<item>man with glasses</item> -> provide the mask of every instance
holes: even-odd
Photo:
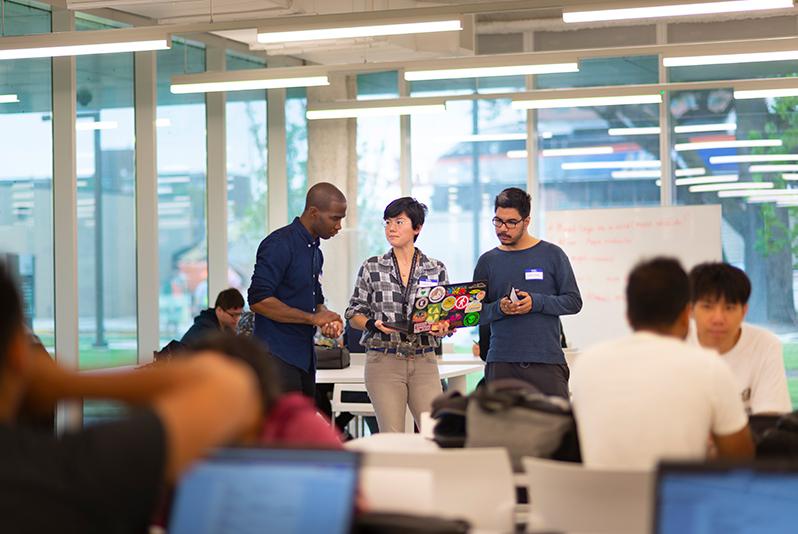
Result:
[[[491,333],[485,371],[486,382],[507,378],[520,379],[533,385],[545,394],[569,398],[568,384],[569,372],[561,345],[561,329],[560,316],[579,313],[582,306],[582,299],[568,258],[559,247],[529,234],[531,196],[519,188],[507,188],[495,198],[495,215],[492,221],[501,245],[481,255],[474,272],[474,280],[488,280],[488,294],[479,324],[490,324]]]
[[[181,339],[181,343],[190,346],[199,341],[210,333],[215,333],[221,331],[235,333],[238,322],[243,312],[244,300],[240,292],[234,288],[230,288],[218,293],[214,308],[205,309],[194,319],[194,323]]]

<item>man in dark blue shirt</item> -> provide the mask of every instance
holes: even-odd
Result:
[[[490,324],[491,333],[485,373],[486,382],[507,377],[520,379],[532,384],[545,394],[569,397],[568,383],[569,372],[561,345],[561,327],[559,316],[578,313],[582,306],[582,299],[568,258],[558,246],[536,238],[529,234],[531,198],[524,190],[509,187],[496,196],[493,223],[501,245],[481,255],[474,272],[474,280],[488,280],[488,293],[480,324]],[[512,289],[514,294],[512,299],[508,297]]]
[[[326,308],[319,278],[322,271],[323,257],[319,247],[321,239],[329,239],[339,232],[347,208],[346,199],[342,192],[330,183],[322,182],[309,188],[303,213],[289,225],[273,232],[262,241],[258,249],[255,267],[248,294],[249,306],[256,315],[253,335],[267,344],[275,358],[275,365],[280,373],[284,391],[298,391],[310,397],[314,397],[316,365],[313,342],[316,327],[320,327],[326,337],[339,337],[343,330],[343,322],[340,316]]]

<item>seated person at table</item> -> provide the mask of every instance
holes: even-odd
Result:
[[[214,447],[236,438],[255,419],[258,399],[255,377],[245,366],[209,352],[187,361],[127,373],[79,374],[60,369],[40,346],[35,349],[25,331],[20,297],[6,270],[0,266],[0,393],[0,493],[0,532],[118,533],[146,532],[163,484],[176,481],[192,462]],[[21,428],[15,422],[20,409],[48,411],[58,399],[111,398],[140,406],[144,409],[120,420],[56,437],[53,433]]]
[[[660,459],[699,460],[706,458],[710,434],[720,458],[751,459],[754,451],[746,416],[735,380],[729,368],[714,352],[688,345],[684,340],[688,332],[689,318],[689,285],[687,275],[676,259],[658,258],[636,266],[629,275],[626,290],[628,320],[634,332],[631,336],[589,347],[577,360],[571,378],[572,397],[584,464],[590,467],[645,470],[654,468]]]
[[[781,342],[776,336],[767,330],[743,322],[748,310],[748,300],[751,293],[751,285],[747,275],[741,270],[726,263],[705,263],[694,267],[690,273],[692,316],[696,325],[688,339],[691,344],[718,351],[721,357],[730,367],[737,381],[739,391],[747,412],[755,415],[780,414],[792,411],[792,404],[788,389]]]
[[[187,346],[192,346],[206,336],[221,331],[236,333],[238,322],[243,313],[244,301],[243,297],[237,289],[232,288],[221,291],[218,295],[214,307],[204,310],[194,319],[194,323],[179,341]]]

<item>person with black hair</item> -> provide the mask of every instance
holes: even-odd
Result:
[[[424,254],[414,246],[424,224],[427,207],[413,198],[403,197],[391,202],[384,210],[385,237],[392,248],[386,254],[369,258],[362,265],[357,276],[355,288],[345,315],[352,328],[364,331],[360,341],[366,348],[365,384],[376,413],[380,432],[404,432],[405,413],[408,405],[418,425],[422,412],[431,410],[432,400],[442,392],[437,361],[436,349],[440,344],[439,338],[448,334],[448,324],[427,334],[407,334],[385,326],[386,322],[409,321],[413,310],[413,297],[419,287],[448,284],[447,270],[443,263]]]
[[[179,342],[188,346],[195,344],[207,335],[221,331],[236,332],[237,324],[243,313],[244,299],[240,292],[233,287],[219,292],[214,307],[203,310],[194,320],[193,324]]]
[[[519,379],[532,384],[543,393],[568,398],[569,371],[561,345],[561,327],[560,316],[579,313],[582,306],[582,300],[569,259],[560,247],[529,234],[531,203],[530,195],[518,188],[507,188],[495,198],[495,215],[492,220],[500,245],[480,256],[474,271],[474,280],[488,280],[488,294],[480,321],[481,325],[491,325],[490,346],[486,356],[485,378],[487,382],[505,378]]]
[[[147,532],[164,485],[174,483],[194,462],[215,447],[239,438],[257,414],[258,396],[254,374],[244,366],[207,350],[193,359],[127,372],[84,374],[60,369],[41,346],[33,346],[24,326],[21,298],[5,268],[0,264],[0,389],[0,489],[1,495],[0,532],[119,533]],[[17,420],[21,409],[37,412],[51,411],[58,400],[75,400],[85,398],[101,398],[125,402],[142,408],[112,423],[98,425],[59,436],[19,426]]]
[[[588,349],[576,359],[570,384],[583,461],[588,467],[650,470],[662,459],[701,460],[707,456],[709,435],[719,457],[729,459],[751,459],[754,451],[747,419],[732,372],[713,351],[691,346],[684,341],[688,332],[690,308],[688,276],[676,259],[657,258],[638,264],[629,275],[626,288],[627,318],[634,332],[631,336],[599,344]]]
[[[748,413],[757,415],[782,414],[793,410],[787,382],[781,341],[766,329],[743,322],[748,310],[748,302],[751,292],[751,283],[743,270],[725,263],[703,263],[693,268],[689,275],[691,286],[691,311],[695,326],[688,339],[693,344],[716,350],[730,367],[739,385],[742,399]]]

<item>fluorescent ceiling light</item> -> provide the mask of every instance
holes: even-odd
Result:
[[[622,170],[618,171],[613,171],[610,176],[614,179],[635,179],[658,178],[660,177],[660,170]]]
[[[674,127],[674,133],[696,133],[703,132],[726,131],[736,131],[737,127],[736,123],[719,123],[715,124],[683,125]]]
[[[722,191],[718,192],[718,196],[722,198],[757,197],[758,198],[769,198],[790,197],[798,195],[798,189],[773,189],[762,188],[758,189],[751,189],[732,191]]]
[[[19,102],[18,95],[14,94],[7,94],[3,95],[0,95],[0,104],[5,103],[15,103]]]
[[[612,146],[598,146],[596,147],[564,148],[562,149],[547,149],[541,150],[541,156],[546,157],[559,157],[572,156],[595,155],[601,155],[612,154],[614,151]]]
[[[660,134],[661,130],[659,127],[641,127],[635,128],[612,128],[608,129],[608,134],[611,136],[620,136],[643,135],[656,135]]]
[[[703,192],[727,192],[737,190],[747,190],[772,189],[775,185],[771,182],[735,182],[733,183],[728,183],[700,185],[691,186],[688,190],[692,193]]]
[[[712,149],[737,148],[770,147],[782,147],[783,141],[779,139],[762,139],[760,140],[744,140],[722,141],[682,143],[675,145],[675,151],[703,150]]]
[[[724,156],[714,156],[710,157],[710,163],[714,165],[737,163],[756,163],[780,161],[798,161],[798,155],[790,154],[775,154],[773,155],[746,155]]]
[[[723,183],[737,182],[739,178],[738,175],[715,175],[711,176],[705,176],[686,178],[678,178],[674,181],[676,186],[684,186],[710,184]]]
[[[798,58],[798,50],[792,50],[788,51],[748,53],[726,54],[696,56],[668,57],[663,57],[663,65],[666,67],[676,67],[710,65],[747,63],[794,60]]]
[[[329,79],[325,70],[319,67],[288,67],[284,68],[272,68],[243,70],[219,72],[208,72],[196,74],[173,76],[170,89],[173,94],[204,93],[213,92],[300,87],[323,86],[329,85]]]
[[[506,152],[506,156],[510,159],[523,159],[527,157],[528,153],[526,150],[511,150]]]
[[[542,109],[607,106],[662,103],[662,94],[648,94],[646,95],[610,96],[602,97],[567,98],[551,99],[543,99],[535,100],[533,99],[513,100],[511,104],[512,108],[517,109]]]
[[[562,170],[583,170],[606,169],[623,169],[646,168],[659,168],[662,163],[658,160],[620,160],[618,161],[579,162],[569,163],[564,163],[560,166]]]
[[[492,66],[465,68],[432,69],[426,70],[409,70],[404,72],[404,80],[411,81],[488,77],[561,73],[579,72],[578,63],[541,64],[535,65],[530,64],[524,65]]]
[[[798,174],[786,173],[782,174],[782,178],[786,181],[798,181]]]
[[[144,51],[169,49],[171,45],[171,39],[162,29],[134,28],[108,30],[61,32],[26,36],[4,37],[0,38],[0,60],[54,57]]]
[[[526,140],[528,134],[524,133],[498,133],[494,134],[475,134],[462,137],[457,139],[458,142],[477,142],[500,141]]]
[[[563,22],[572,23],[669,17],[751,11],[786,8],[793,8],[793,0],[732,0],[728,1],[655,5],[636,7],[614,7],[603,9],[596,9],[591,6],[569,8],[563,11]]]
[[[76,131],[83,131],[108,130],[118,128],[118,122],[114,121],[76,121]]]
[[[445,101],[438,97],[428,97],[426,98],[403,98],[322,104],[314,104],[312,109],[307,109],[306,116],[309,120],[371,117],[378,116],[388,116],[435,113],[446,111]]]
[[[780,205],[783,203],[793,203],[798,201],[798,191],[794,190],[789,190],[790,194],[781,194],[779,195],[773,194],[766,196],[748,196],[746,202],[750,204],[754,204],[771,203],[775,202]],[[783,190],[775,190],[768,193],[778,193]]]
[[[549,139],[553,138],[554,134],[554,133],[549,131],[545,131],[540,133],[540,137],[544,139]]]
[[[798,88],[782,88],[780,89],[745,90],[735,90],[734,94],[734,98],[738,100],[745,99],[773,98],[784,97],[798,96]]]
[[[264,28],[259,28],[257,37],[257,41],[262,44],[275,44],[289,42],[299,42],[320,40],[383,36],[456,31],[462,30],[462,23],[460,18],[452,19],[417,22],[400,22],[381,24],[364,22],[347,25],[346,21],[324,27],[313,27],[284,31],[270,31]],[[378,20],[379,20],[373,12],[368,14]],[[290,24],[287,20],[283,25]]]
[[[691,168],[679,169],[675,170],[675,176],[679,177],[698,176],[706,174],[706,169],[702,167],[703,168]]]
[[[170,119],[168,118],[157,118],[155,122],[155,124],[157,128],[161,128],[170,127],[172,124]]]
[[[749,168],[749,172],[754,173],[767,173],[790,172],[794,172],[798,171],[798,164],[774,164],[770,165],[751,165]]]

